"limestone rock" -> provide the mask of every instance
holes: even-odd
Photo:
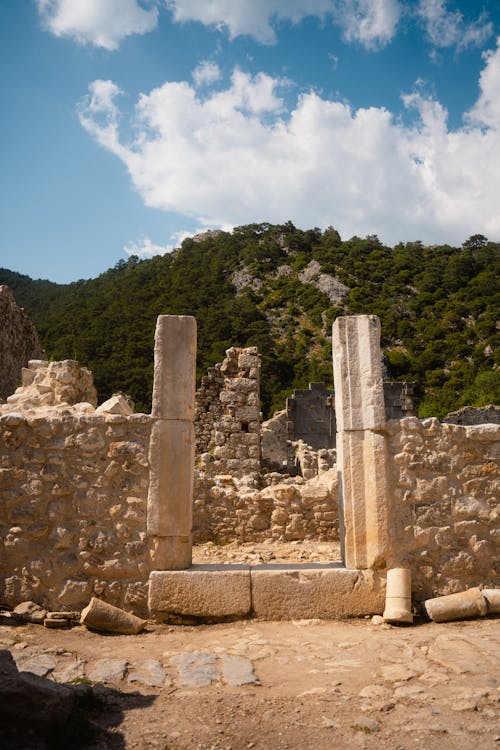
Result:
[[[133,410],[128,401],[121,395],[114,395],[95,409],[96,413],[105,413],[118,414],[126,416],[133,414]]]

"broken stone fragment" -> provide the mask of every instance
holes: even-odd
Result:
[[[48,612],[44,608],[32,601],[25,601],[16,606],[14,610],[14,614],[18,615],[23,621],[38,624],[42,624]]]
[[[55,611],[51,612],[48,612],[46,617],[43,622],[44,627],[53,629],[70,627],[73,622],[78,620],[80,616],[78,612],[72,611],[68,612],[64,611]]]
[[[442,622],[487,615],[487,602],[479,588],[471,588],[465,591],[445,596],[433,598],[425,601],[424,604],[425,609],[430,619],[436,622]]]
[[[123,634],[137,634],[145,627],[146,621],[119,608],[109,604],[93,596],[88,606],[81,612],[80,623],[93,630]]]
[[[114,395],[95,409],[96,413],[105,413],[118,414],[126,416],[133,414],[133,410],[127,400],[121,395]]]

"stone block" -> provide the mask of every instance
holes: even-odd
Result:
[[[133,413],[133,409],[125,398],[121,395],[115,395],[97,407],[95,411],[98,413],[108,413],[129,416]]]
[[[276,564],[251,567],[252,587],[252,608],[254,617],[265,620],[310,619],[340,619],[381,613],[384,607],[385,583],[383,576],[370,571],[349,570],[335,565],[306,564],[293,566]]]
[[[383,567],[388,564],[395,552],[396,543],[392,521],[391,484],[387,464],[387,450],[384,435],[368,430],[357,432],[344,432],[338,435],[337,447],[339,460],[338,464],[345,532],[345,563],[348,568]]]
[[[152,415],[163,419],[184,420],[193,420],[194,415],[196,366],[196,322],[194,317],[188,316],[162,315],[158,317],[155,335],[155,361],[152,406]]]
[[[349,430],[382,429],[386,422],[380,346],[380,322],[377,316],[368,315],[338,317],[335,321],[332,330],[333,360],[337,431]]]
[[[191,535],[192,519],[192,498],[195,437],[193,424],[187,421],[158,420],[152,426],[150,446],[150,482],[147,509],[147,525],[149,534],[157,536],[187,536]]]
[[[251,591],[250,568],[244,565],[196,565],[187,570],[171,571],[153,571],[150,575],[148,604],[150,614],[160,619],[165,619],[170,615],[180,615],[204,618],[234,618],[248,616],[251,608]]]

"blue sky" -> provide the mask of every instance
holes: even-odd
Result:
[[[500,4],[495,0],[210,0],[0,0],[0,84],[3,106],[0,121],[0,265],[39,278],[63,282],[96,276],[132,252],[144,257],[170,250],[188,235],[212,226],[226,228],[256,221],[293,222],[301,228],[335,226],[343,238],[376,234],[391,246],[401,241],[460,244],[475,232],[500,241]]]

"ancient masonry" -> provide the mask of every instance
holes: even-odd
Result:
[[[223,363],[209,369],[208,374],[202,378],[201,385],[196,395],[195,425],[196,429],[196,452],[204,472],[213,475],[227,473],[237,477],[259,473],[261,467],[260,456],[261,429],[260,422],[260,357],[256,347],[228,349]]]
[[[226,361],[207,376],[195,402],[194,383],[196,324],[190,317],[160,316],[156,332],[153,414],[133,414],[126,401],[117,396],[97,408],[91,375],[75,362],[33,363],[23,372],[23,385],[0,408],[0,601],[11,606],[30,599],[51,608],[82,609],[93,595],[138,613],[164,618],[183,616],[220,619],[253,615],[260,618],[341,617],[382,612],[386,571],[393,568],[411,570],[414,600],[456,592],[470,586],[500,586],[498,543],[500,426],[492,424],[465,426],[409,417],[387,420],[380,364],[379,321],[373,315],[338,318],[333,329],[334,375],[337,404],[337,465],[332,469],[325,460],[300,477],[259,472],[258,357],[256,350],[229,350]],[[330,538],[341,537],[344,565],[330,561],[312,566],[191,566],[192,535],[216,540]],[[194,413],[198,413],[198,458],[194,461]],[[209,430],[209,414],[214,413],[217,430]]]
[[[27,367],[29,360],[42,359],[44,354],[41,348],[35,328],[22,309],[16,305],[13,294],[7,286],[0,284],[0,402],[6,399],[21,383],[21,372],[23,367]]]

